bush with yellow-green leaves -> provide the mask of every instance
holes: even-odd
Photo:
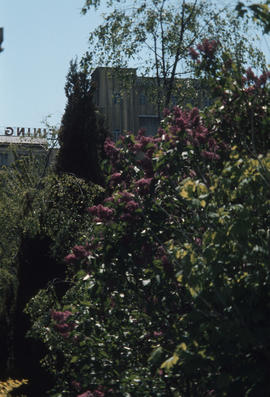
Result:
[[[25,379],[19,380],[11,379],[9,379],[5,381],[0,381],[0,397],[9,397],[11,392],[15,389],[18,388],[23,385],[28,383],[29,382]],[[25,397],[21,395],[20,395],[20,397]]]

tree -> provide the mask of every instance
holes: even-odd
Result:
[[[60,148],[56,164],[56,171],[59,173],[71,173],[78,177],[97,184],[103,184],[103,179],[100,166],[102,158],[104,157],[103,144],[108,133],[103,124],[103,119],[95,107],[93,100],[93,88],[88,77],[83,71],[78,69],[77,61],[71,61],[70,68],[65,87],[65,91],[67,99],[67,105],[63,116],[59,134],[59,138]]]
[[[241,17],[242,17],[249,12],[253,15],[253,19],[257,24],[263,28],[263,32],[267,35],[270,31],[270,12],[269,7],[270,1],[268,0],[262,3],[255,3],[247,5],[246,5],[242,2],[238,2],[236,9]]]
[[[183,0],[179,2],[172,0],[137,0],[130,2],[122,0],[116,2],[110,0],[104,1],[110,11],[104,17],[104,22],[91,33],[89,38],[90,48],[85,57],[85,62],[92,64],[94,58],[99,65],[120,68],[127,67],[131,61],[137,66],[144,76],[153,76],[154,91],[150,94],[157,106],[159,116],[164,108],[169,107],[173,96],[181,96],[188,91],[188,87],[177,86],[177,78],[183,77],[190,78],[191,72],[189,57],[189,48],[201,42],[203,38],[215,39],[224,49],[230,49],[237,59],[239,64],[245,63],[248,52],[252,50],[246,37],[247,25],[237,18],[237,14],[217,7],[209,2],[198,0],[187,1]],[[99,0],[87,0],[82,11],[86,13],[91,7],[97,8],[103,3]],[[257,55],[253,54],[253,59],[258,59]],[[197,86],[192,89],[196,91]]]

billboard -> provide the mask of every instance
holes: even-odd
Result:
[[[0,127],[0,135],[5,136],[27,137],[40,138],[46,138],[53,130],[54,129],[46,128],[41,128],[21,127],[13,127],[7,126],[9,127]]]

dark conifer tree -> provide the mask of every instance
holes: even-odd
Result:
[[[89,78],[85,72],[79,69],[76,59],[70,63],[70,69],[68,73],[65,88],[65,93],[67,98],[67,102],[64,114],[62,118],[59,136],[59,140],[60,148],[56,163],[56,171],[58,174],[65,173],[69,173],[97,184],[103,184],[104,182],[100,166],[101,162],[104,157],[104,142],[109,133],[104,126],[104,122],[93,101],[94,89]]]

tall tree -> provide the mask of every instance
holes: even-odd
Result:
[[[97,184],[103,184],[103,179],[100,166],[102,159],[104,156],[103,146],[108,133],[104,126],[103,120],[96,108],[93,101],[93,95],[94,91],[89,78],[85,72],[79,69],[76,59],[70,63],[70,69],[68,73],[65,88],[67,102],[64,114],[62,120],[59,135],[59,140],[60,148],[56,163],[56,169],[57,173],[69,173]]]
[[[85,6],[81,12],[85,13],[93,7],[98,8],[106,5],[108,11],[104,16],[104,21],[89,36],[90,49],[85,58],[92,66],[94,58],[100,66],[110,66],[122,68],[130,66],[131,60],[143,75],[154,77],[155,92],[151,96],[156,103],[160,114],[164,107],[168,107],[173,97],[182,92],[180,88],[175,84],[178,78],[190,78],[192,68],[190,67],[189,48],[195,46],[206,38],[215,40],[235,54],[238,59],[238,64],[245,62],[245,55],[250,50],[245,29],[245,23],[237,18],[237,14],[209,1],[197,0],[116,0],[85,0]],[[257,59],[253,52],[252,58]]]

